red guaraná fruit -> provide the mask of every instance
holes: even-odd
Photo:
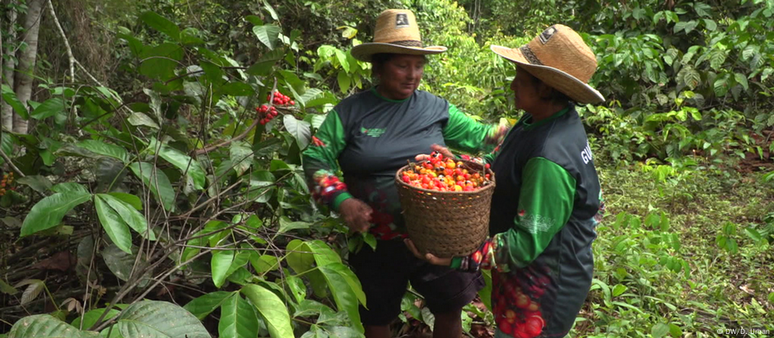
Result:
[[[525,332],[531,337],[535,337],[540,335],[545,324],[544,320],[538,316],[531,316],[527,318],[527,319],[523,327]]]

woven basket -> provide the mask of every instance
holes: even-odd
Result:
[[[419,251],[423,253],[431,253],[437,257],[446,258],[457,256],[466,256],[478,249],[488,236],[488,230],[491,198],[495,187],[494,173],[489,169],[484,169],[482,165],[471,161],[457,160],[463,162],[463,167],[472,172],[489,173],[491,183],[484,187],[475,191],[467,192],[445,192],[429,190],[412,186],[400,179],[404,170],[414,166],[410,164],[397,171],[395,179],[409,236]]]

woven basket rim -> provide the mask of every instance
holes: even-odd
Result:
[[[449,196],[454,195],[464,196],[467,195],[475,195],[487,190],[494,188],[496,184],[494,172],[489,168],[484,168],[485,164],[482,164],[468,160],[458,159],[454,162],[461,162],[469,164],[473,164],[477,166],[481,166],[484,170],[484,172],[490,174],[490,178],[489,180],[491,183],[484,187],[473,191],[440,191],[427,189],[410,185],[399,178],[401,174],[408,166],[415,165],[410,163],[401,167],[396,171],[395,180],[400,186],[424,192],[442,194]]]

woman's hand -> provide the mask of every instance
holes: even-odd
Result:
[[[372,212],[372,208],[362,201],[354,198],[349,198],[340,203],[339,211],[346,225],[354,232],[364,233],[367,232],[370,226],[370,221]]]
[[[423,256],[417,249],[413,243],[410,239],[406,238],[404,242],[412,253],[418,258],[426,261],[432,264],[442,266],[451,266],[451,258],[441,258],[437,257],[430,253],[428,253]]]
[[[455,157],[448,148],[441,146],[437,144],[433,144],[431,147],[432,151],[436,151],[440,153],[445,158],[450,158],[454,159]],[[432,156],[428,154],[420,154],[415,157],[416,162],[417,161],[429,160]]]

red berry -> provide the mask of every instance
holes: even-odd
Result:
[[[289,103],[291,105],[295,105],[295,101],[294,100],[290,100]]]

